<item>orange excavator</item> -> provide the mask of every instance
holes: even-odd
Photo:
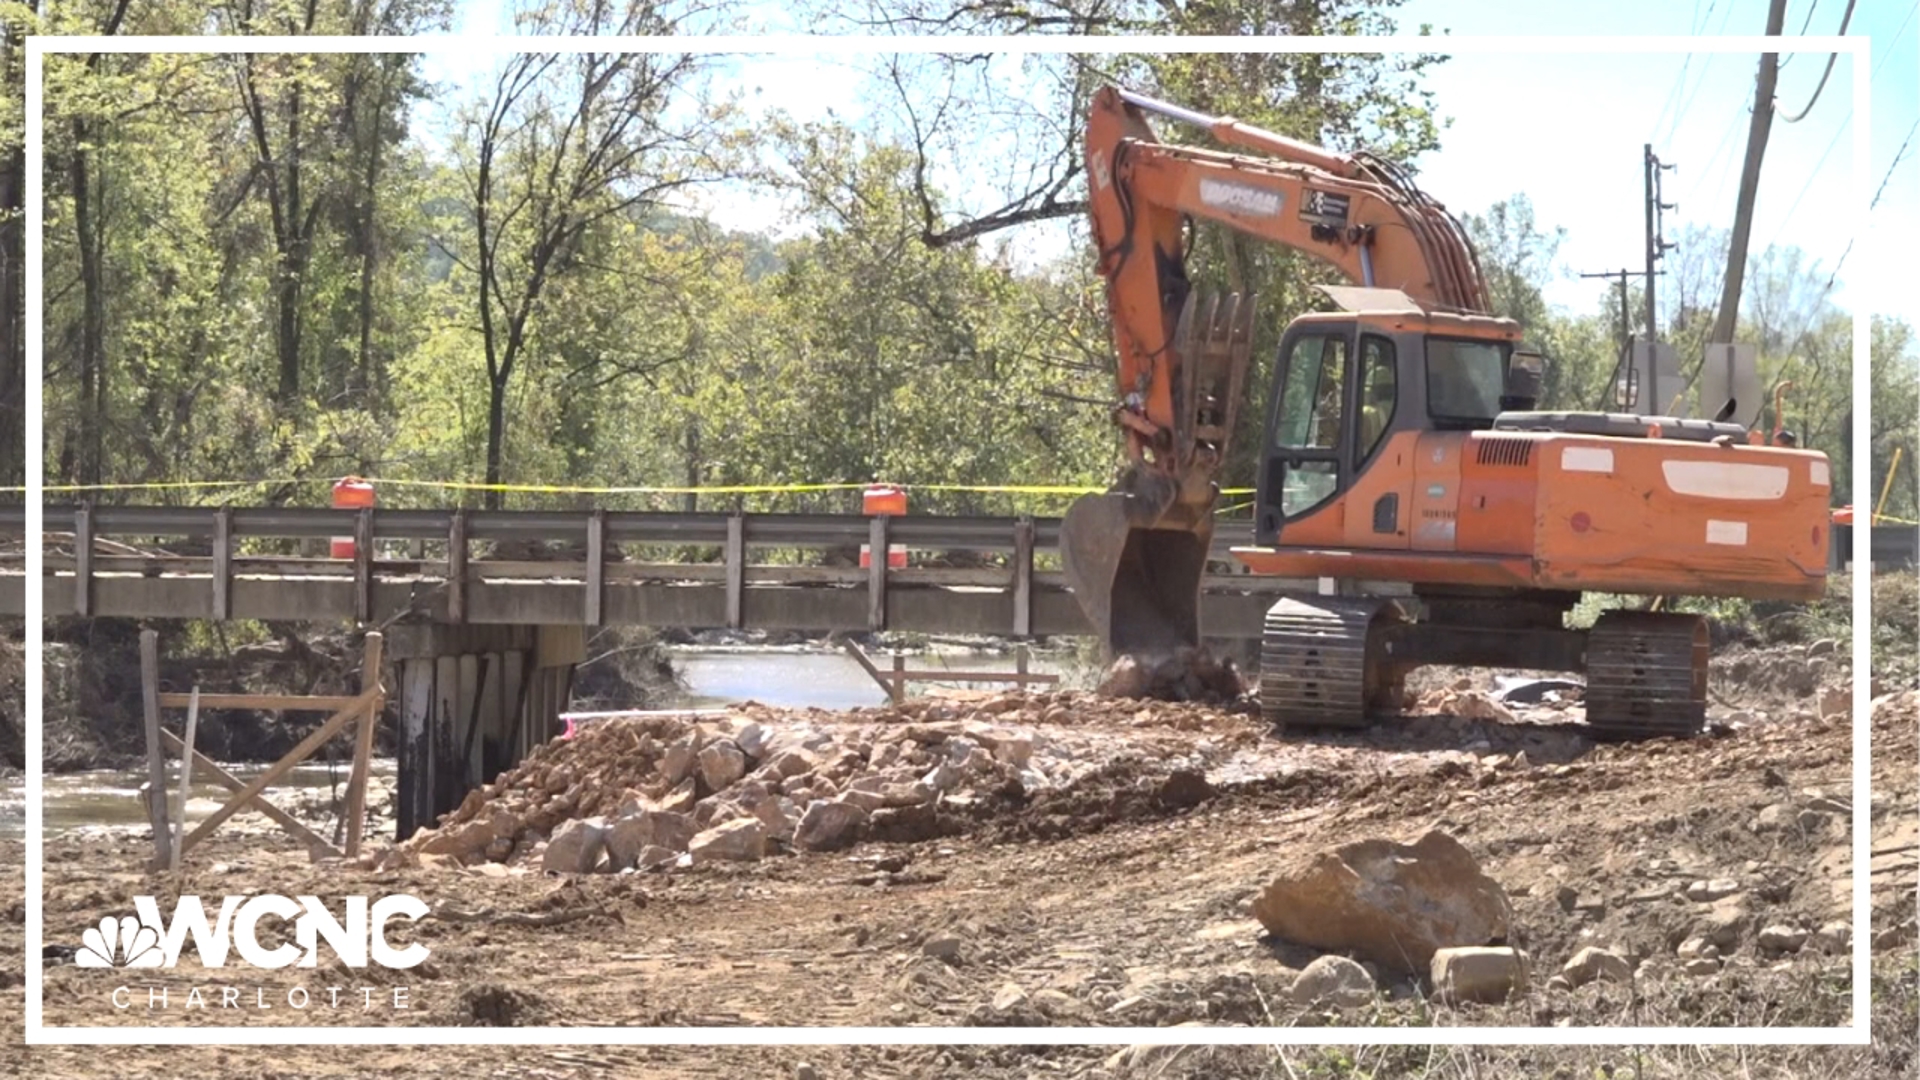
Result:
[[[1120,399],[1112,415],[1125,432],[1129,457],[1111,491],[1078,499],[1063,520],[1061,545],[1068,583],[1111,654],[1159,658],[1200,643],[1199,592],[1211,545],[1218,483],[1245,388],[1257,314],[1251,297],[1200,298],[1185,274],[1189,220],[1201,219],[1312,255],[1339,269],[1352,285],[1322,287],[1339,310],[1302,315],[1285,328],[1274,367],[1258,467],[1253,544],[1231,551],[1252,573],[1315,581],[1317,591],[1285,595],[1266,613],[1257,686],[1263,714],[1278,727],[1352,728],[1400,707],[1406,673],[1428,663],[1584,673],[1587,725],[1603,736],[1690,735],[1704,726],[1709,645],[1705,618],[1671,611],[1607,610],[1586,630],[1566,626],[1581,593],[1807,599],[1823,595],[1827,564],[1831,467],[1824,454],[1777,444],[1735,422],[1628,413],[1538,411],[1544,357],[1526,345],[1518,323],[1491,315],[1486,284],[1463,227],[1391,161],[1333,151],[1110,87],[1095,96],[1085,139],[1094,238],[1113,325]],[[1147,124],[1148,113],[1204,128],[1224,150],[1162,143]]]

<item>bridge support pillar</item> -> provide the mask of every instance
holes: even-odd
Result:
[[[578,626],[484,625],[425,624],[391,626],[388,647],[397,669],[401,712],[397,838],[403,840],[459,805],[468,793],[522,760],[533,748],[561,733],[557,716],[567,708],[575,665],[584,660],[585,631]]]

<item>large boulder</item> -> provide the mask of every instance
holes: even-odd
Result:
[[[440,830],[430,830],[420,834],[423,838],[416,844],[420,854],[450,855],[461,860],[485,851],[488,845],[496,838],[491,821],[477,820],[458,825],[452,825]]]
[[[796,848],[809,851],[832,851],[841,850],[855,843],[868,824],[869,815],[868,810],[851,802],[836,800],[818,800],[809,804],[800,820],[793,839]]]
[[[1509,933],[1511,907],[1501,886],[1483,873],[1470,853],[1453,837],[1435,830],[1408,845],[1382,839],[1364,840],[1289,861],[1255,900],[1252,914],[1276,937],[1327,951],[1348,951],[1404,974],[1428,974],[1434,953],[1441,948],[1501,944]]]
[[[609,829],[605,841],[612,867],[615,871],[638,865],[640,853],[648,846],[659,846],[677,852],[686,850],[696,831],[692,820],[684,814],[660,811],[642,811],[617,820]]]
[[[705,747],[698,753],[698,765],[700,776],[710,791],[722,791],[741,779],[747,771],[747,759],[741,748],[730,740],[720,740]]]
[[[605,845],[606,829],[604,818],[587,818],[569,821],[555,831],[544,852],[542,867],[544,871],[575,874],[592,872],[597,866]]]
[[[725,822],[694,837],[688,847],[694,863],[699,864],[718,860],[741,861],[756,861],[764,857],[766,836],[765,825],[756,817],[740,817]]]

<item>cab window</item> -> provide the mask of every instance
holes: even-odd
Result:
[[[1485,427],[1498,415],[1506,377],[1508,345],[1494,343],[1430,337],[1426,342],[1426,361],[1429,416],[1442,427]]]
[[[1360,416],[1360,439],[1355,460],[1356,467],[1364,465],[1376,451],[1391,426],[1397,403],[1397,375],[1395,351],[1392,341],[1384,338],[1369,335],[1362,338]]]
[[[1343,419],[1341,395],[1347,363],[1347,339],[1343,336],[1304,336],[1297,339],[1289,355],[1280,405],[1280,422],[1276,425],[1275,446],[1289,448],[1337,449]]]

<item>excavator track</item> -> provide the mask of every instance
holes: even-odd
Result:
[[[1710,646],[1706,619],[1692,615],[1614,611],[1602,614],[1589,633],[1586,646],[1586,723],[1597,735],[1628,738],[1691,737],[1704,728],[1707,672]]]
[[[1366,726],[1371,687],[1368,650],[1371,627],[1388,604],[1378,599],[1282,598],[1265,616],[1260,663],[1259,696],[1263,715],[1278,731],[1296,727],[1354,729]]]

